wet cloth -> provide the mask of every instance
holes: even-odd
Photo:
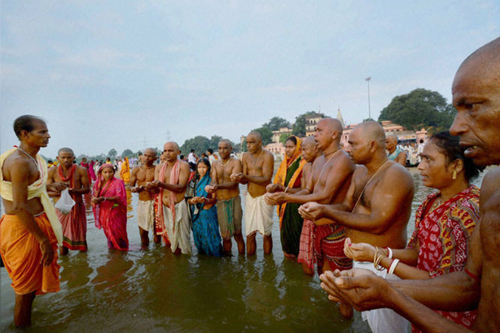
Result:
[[[87,245],[86,238],[87,226],[86,211],[84,201],[79,201],[81,202],[76,202],[69,214],[63,214],[57,208],[56,211],[57,215],[62,225],[63,233],[63,246],[71,250],[87,251]]]
[[[155,227],[157,234],[163,236],[165,242],[168,244],[170,236],[168,235],[165,218],[163,203],[163,188],[160,187],[160,191],[155,197],[156,212],[155,221]],[[180,162],[178,159],[170,171],[169,184],[178,184],[179,180],[180,170]],[[176,194],[172,190],[169,194],[168,198],[170,214],[175,221],[176,208],[175,210]],[[168,165],[165,161],[161,167],[159,173],[159,180],[164,181],[165,177],[165,173]],[[172,231],[175,231],[175,225],[173,225]]]
[[[402,333],[410,331],[410,322],[389,308],[383,308],[374,310],[364,311],[361,313],[363,320],[367,321],[373,333]],[[388,280],[400,280],[400,278],[393,274],[387,274],[387,270],[379,271],[375,269],[373,263],[365,262],[360,262],[354,261],[354,268],[360,268],[367,269],[373,272],[378,276],[382,277]]]
[[[219,231],[219,226],[217,216],[217,210],[215,206],[210,207],[210,209],[205,209],[205,204],[194,204],[190,206],[191,212],[193,236],[195,245],[199,253],[216,256],[221,256],[221,237]],[[210,185],[211,178],[207,175],[206,175],[196,183],[195,190],[195,197],[202,197],[207,198],[208,194],[205,190],[205,186]]]
[[[466,263],[470,239],[475,226],[479,223],[479,200],[480,190],[473,185],[449,199],[431,212],[427,213],[440,193],[431,193],[417,210],[415,221],[415,229],[407,248],[415,248],[418,242],[419,248],[417,268],[429,272],[431,278],[457,271],[462,271]],[[476,320],[477,311],[453,312],[435,311],[458,324],[470,329]],[[420,332],[415,328],[411,328],[415,332]]]
[[[137,221],[139,227],[146,231],[154,230],[155,217],[154,202],[155,201],[151,200],[143,201],[139,200],[137,210]]]
[[[261,196],[254,198],[248,192],[245,201],[245,217],[246,235],[248,236],[256,232],[258,232],[265,236],[271,235],[273,222],[272,219],[272,215],[273,207],[268,205],[267,204],[264,199],[264,196]]]
[[[306,264],[309,269],[313,270],[316,259],[314,252],[314,246],[313,237],[315,230],[315,224],[310,220],[304,220],[300,238],[299,251],[297,262]]]
[[[242,230],[242,211],[241,198],[238,194],[238,196],[231,198],[227,200],[217,200],[216,206],[220,231],[221,237],[227,240],[234,236],[234,234],[241,234]]]
[[[102,175],[102,170],[106,168],[112,168],[112,164],[105,164],[100,167],[98,174],[97,181],[94,185],[94,197],[118,197],[118,200],[107,200],[93,206],[96,227],[103,230],[108,240],[108,247],[126,251],[129,245],[126,228],[127,220],[127,203],[126,192],[123,180],[117,179],[113,177],[110,181],[106,182]]]
[[[42,253],[40,249],[40,244],[35,238],[22,224],[18,217],[14,215],[4,215],[0,221],[0,253],[6,269],[12,281],[12,286],[16,294],[21,295],[29,294],[35,291],[37,295],[52,292],[56,292],[60,290],[59,272],[57,249],[57,240],[50,223],[46,214],[42,213],[41,215],[35,216],[35,220],[41,230],[48,238],[54,250],[54,258],[52,262],[49,266],[45,267],[41,265]]]
[[[62,235],[62,226],[56,214],[55,209],[47,193],[46,184],[48,176],[46,162],[38,153],[36,156],[37,165],[40,177],[33,183],[28,186],[28,201],[39,196],[40,201],[49,220],[59,245],[62,245],[63,236]],[[8,156],[15,152],[18,148],[14,148],[9,150],[0,156],[0,194],[2,198],[8,201],[13,201],[12,188],[12,183],[4,180],[2,171],[4,162]]]
[[[345,232],[346,228],[344,226],[336,224],[329,224],[327,225],[316,226],[313,234],[314,250],[315,259],[318,267],[318,272],[322,273],[324,257],[326,258],[332,271],[336,269],[343,270],[352,269],[352,260],[345,255],[344,250]]]
[[[75,195],[71,195],[72,199],[75,200],[75,204],[72,208],[70,214],[64,214],[58,209],[55,210],[61,223],[63,232],[63,246],[71,250],[87,251],[87,244],[86,240],[87,224],[85,204],[81,201],[76,200]],[[74,188],[76,169],[76,165],[73,165],[70,169],[67,176],[64,176],[62,166],[58,165],[57,170],[60,180],[64,182],[70,181],[70,188]]]
[[[178,247],[184,255],[185,254],[191,253],[190,231],[191,233],[190,216],[187,204],[185,200],[182,200],[174,206],[174,210],[175,214],[173,214],[170,208],[166,206],[163,206],[163,213],[166,230],[170,240],[172,252],[175,252]]]

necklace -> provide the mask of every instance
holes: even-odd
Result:
[[[332,159],[340,150],[341,149],[337,149],[327,161],[324,165],[321,171],[316,183],[314,187],[313,192],[314,193],[318,184],[320,181],[322,175],[326,167]]]
[[[232,156],[230,156],[230,158],[226,161],[228,162],[223,163],[225,162],[221,161],[221,165],[224,167],[225,166],[232,160]]]
[[[38,163],[35,158],[34,158],[30,155],[24,150],[20,147],[17,147],[18,149],[19,150],[25,154],[25,155],[31,159],[31,160],[37,167],[38,169]]]
[[[383,169],[383,167],[391,160],[387,160],[387,161],[383,163],[371,177],[365,185],[360,195],[357,200],[356,204],[355,205],[351,211],[354,212],[354,210],[357,206],[361,199],[364,193],[364,192],[370,183],[379,172],[379,171]]]

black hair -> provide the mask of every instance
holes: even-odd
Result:
[[[198,173],[197,168],[200,163],[201,163],[205,164],[208,168],[207,173],[207,175],[210,175],[211,169],[211,165],[209,160],[207,159],[209,158],[200,158],[197,163],[196,166],[196,177],[198,181],[200,179],[200,175]]]
[[[213,149],[212,148],[208,148],[207,151],[211,154],[213,154]]]
[[[431,137],[429,141],[432,141],[446,157],[446,164],[448,165],[452,162],[458,159],[462,160],[464,165],[465,174],[465,178],[469,181],[477,177],[480,172],[484,170],[484,167],[481,167],[474,164],[472,159],[465,157],[464,153],[465,149],[460,146],[459,141],[459,137],[451,135],[449,131],[444,131],[435,134]]]
[[[289,137],[285,140],[285,144],[287,141],[292,141],[296,146],[297,144],[297,140],[295,136],[291,136]]]
[[[14,121],[13,128],[15,133],[18,138],[21,139],[21,131],[25,130],[29,132],[33,131],[35,122],[45,122],[40,118],[35,116],[29,115],[24,115],[19,117]]]

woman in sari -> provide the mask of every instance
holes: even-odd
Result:
[[[201,158],[197,163],[197,167],[196,184],[194,190],[194,197],[188,201],[191,206],[192,224],[193,236],[195,245],[199,253],[220,257],[222,252],[221,241],[217,216],[217,210],[215,206],[216,200],[215,195],[209,194],[205,191],[205,187],[210,184],[211,180],[210,173],[211,167],[208,158]]]
[[[127,221],[127,200],[125,187],[123,181],[114,177],[115,171],[112,164],[104,164],[98,169],[97,180],[94,185],[92,203],[95,219],[95,224],[98,229],[103,229],[108,241],[108,248],[113,249],[118,249],[124,251],[128,250],[129,245],[128,240],[126,227]]]
[[[374,266],[380,270],[387,269],[389,274],[394,274],[403,279],[427,279],[457,271],[463,271],[467,258],[467,253],[472,232],[479,221],[479,189],[475,186],[470,184],[470,180],[477,177],[481,168],[474,165],[471,159],[465,157],[464,153],[459,144],[459,138],[451,136],[448,132],[441,132],[433,136],[426,144],[420,156],[421,160],[418,168],[422,177],[422,182],[426,187],[435,188],[438,192],[430,194],[418,208],[415,219],[415,229],[406,249],[397,250],[388,248],[380,249],[369,244],[359,243],[352,243],[347,239],[344,247],[346,255],[354,260],[374,262]],[[470,329],[476,319],[476,311],[456,312],[436,311],[447,318]],[[413,326],[414,333],[419,331]]]
[[[301,158],[301,140],[295,136],[291,136],[285,140],[285,156],[275,176],[273,184],[267,186],[267,192],[271,193],[280,191],[283,192],[295,193],[301,190],[302,170],[304,166],[307,162]],[[277,211],[280,223],[280,235],[282,247],[285,256],[290,257],[296,257],[299,252],[300,237],[302,232],[303,220],[297,211],[300,204],[292,203],[285,203],[277,207]]]

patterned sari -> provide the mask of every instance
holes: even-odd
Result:
[[[124,251],[128,250],[129,245],[128,240],[126,227],[127,221],[127,202],[125,186],[122,180],[113,177],[110,181],[105,182],[102,172],[103,169],[108,168],[114,169],[111,164],[105,164],[98,170],[97,181],[94,185],[94,189],[93,193],[94,197],[118,197],[119,199],[115,201],[105,201],[93,206],[96,228],[103,229],[108,241],[108,247],[118,249]]]
[[[215,205],[208,209],[204,209],[205,204],[194,204],[190,206],[191,210],[193,236],[195,245],[199,253],[201,253],[218,257],[222,255],[221,240],[217,216],[217,210]],[[206,174],[202,179],[198,181],[195,187],[195,197],[208,197],[208,194],[205,190],[205,186],[210,185],[211,178]]]
[[[297,256],[299,253],[300,238],[303,225],[303,220],[298,211],[300,204],[292,203],[285,203],[278,206],[277,209],[280,225],[280,236],[283,251],[287,254]],[[307,161],[301,159],[300,153],[301,151],[301,140],[296,137],[297,143],[296,148],[291,158],[288,158],[286,154],[275,176],[273,183],[282,185],[286,188],[301,188],[302,170]]]
[[[440,194],[436,193],[430,194],[416,212],[415,229],[407,247],[413,249],[419,246],[417,268],[429,272],[431,278],[457,271],[462,271],[466,263],[469,244],[472,233],[479,220],[479,198],[480,190],[473,185],[451,198],[429,213],[430,208]],[[476,318],[476,311],[454,312],[436,311],[445,317],[467,328],[471,328]],[[419,332],[416,328],[412,327],[413,332]]]

